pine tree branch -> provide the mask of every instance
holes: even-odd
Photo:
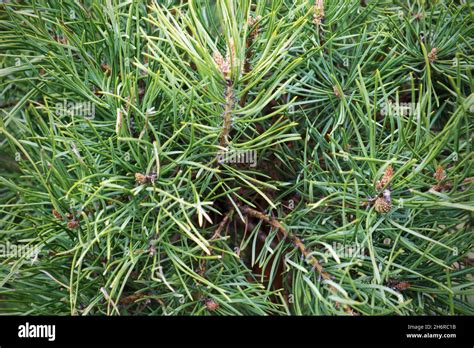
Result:
[[[243,206],[241,210],[244,214],[249,215],[264,221],[279,231],[285,239],[289,239],[300,251],[305,257],[307,262],[312,265],[314,269],[316,269],[323,279],[330,280],[331,276],[324,270],[322,266],[316,258],[312,255],[311,250],[306,247],[299,237],[294,234],[283,227],[283,225],[277,220],[263,213],[251,208],[247,206]]]
[[[226,80],[225,99],[223,115],[223,124],[222,131],[220,137],[220,145],[223,147],[227,147],[229,140],[229,135],[232,125],[232,111],[234,103],[234,98],[233,85],[230,79]]]
[[[230,217],[233,215],[234,211],[233,207],[232,209],[227,212],[221,222],[220,222],[211,239],[212,240],[219,238],[222,231],[229,221]]]

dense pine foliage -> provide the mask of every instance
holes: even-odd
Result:
[[[467,1],[381,0],[289,0],[95,1],[17,0],[0,3],[0,253],[0,314],[118,315],[363,315],[474,314],[469,296],[474,294],[472,273],[473,211],[472,121],[474,112],[473,81],[473,9]]]

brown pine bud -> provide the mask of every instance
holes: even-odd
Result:
[[[147,176],[140,173],[135,173],[135,178],[136,182],[138,182],[140,184],[146,184],[148,182],[147,177]]]
[[[390,288],[402,291],[407,289],[412,286],[411,285],[409,282],[405,281],[398,281],[395,279],[388,279],[387,284]]]
[[[74,229],[78,227],[79,225],[78,221],[76,220],[72,220],[67,223],[67,227],[70,229]]]
[[[403,281],[401,282],[400,282],[393,287],[396,289],[402,291],[407,289],[412,285],[409,282]]]
[[[218,69],[227,80],[230,76],[231,69],[230,66],[230,62],[226,59],[224,59],[220,52],[218,51],[217,51],[213,53],[213,58],[218,68]]]
[[[53,208],[52,213],[56,219],[61,220],[63,220],[63,218],[60,213],[56,210],[54,210]]]
[[[219,308],[219,304],[212,299],[206,299],[205,301],[205,305],[208,310],[210,311],[214,311],[218,309]]]
[[[437,48],[433,48],[429,54],[428,53],[428,58],[431,63],[432,63],[437,59],[437,55],[438,51]]]
[[[316,2],[314,6],[313,23],[317,25],[319,25],[321,24],[323,20],[325,15],[324,8],[324,1],[322,0],[316,0]]]
[[[387,213],[392,209],[392,205],[390,201],[387,200],[383,197],[379,197],[375,200],[374,207],[375,209],[378,213],[383,214]]]
[[[141,184],[154,183],[156,179],[157,176],[156,173],[150,174],[150,175],[138,173],[135,173],[135,179],[137,183]]]
[[[443,167],[442,166],[438,166],[433,176],[438,182],[440,182],[446,178],[446,173]]]
[[[393,168],[390,164],[386,169],[382,178],[380,179],[382,180],[377,181],[375,186],[378,191],[382,190],[390,181],[393,175]]]

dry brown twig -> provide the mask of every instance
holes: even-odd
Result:
[[[223,116],[223,127],[222,132],[220,136],[220,145],[223,147],[227,146],[228,142],[228,138],[232,124],[231,116],[234,105],[234,99],[233,84],[231,79],[231,75],[232,67],[238,63],[236,52],[235,45],[231,38],[227,52],[225,60],[220,52],[216,50],[213,54],[214,61],[225,80],[226,84],[224,95],[225,98]]]
[[[222,132],[220,136],[220,145],[224,147],[227,146],[229,134],[232,126],[232,111],[234,104],[234,100],[233,87],[231,81],[227,80],[225,95],[225,101],[223,115],[223,127]]]
[[[264,221],[270,225],[278,230],[283,236],[285,238],[289,239],[301,252],[305,257],[308,263],[312,265],[314,269],[316,269],[323,279],[330,280],[331,276],[325,271],[322,266],[316,258],[312,255],[310,250],[304,245],[300,238],[285,229],[283,225],[277,220],[263,213],[251,208],[247,206],[245,206],[240,209],[244,214],[249,215]]]
[[[300,238],[291,232],[286,229],[278,220],[267,215],[261,212],[251,208],[247,206],[243,206],[241,209],[242,213],[259,219],[267,223],[271,226],[277,229],[282,235],[285,239],[289,239],[300,251],[304,256],[306,260],[313,268],[317,270],[321,277],[325,280],[332,280],[330,274],[325,271],[322,266],[319,262],[312,254],[310,249],[306,247]],[[359,314],[349,306],[344,304],[343,309],[347,314],[353,315],[357,315]],[[337,289],[333,286],[329,286],[329,290],[333,293],[337,293]],[[340,305],[337,302],[336,305]]]
[[[211,238],[211,240],[215,240],[215,239],[219,238],[222,231],[227,224],[234,211],[234,209],[230,209],[232,210],[228,211],[222,220],[219,224],[216,230]]]
[[[250,62],[253,55],[252,46],[253,43],[258,34],[259,30],[259,23],[262,19],[261,15],[256,17],[249,17],[247,23],[252,30],[249,35],[246,41],[246,55],[243,68],[242,74],[248,74],[251,70],[251,66]],[[242,96],[240,100],[239,105],[243,108],[246,103],[248,94],[247,90]]]

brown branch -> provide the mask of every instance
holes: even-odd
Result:
[[[319,262],[315,257],[311,255],[311,251],[304,245],[300,238],[295,235],[291,232],[286,230],[281,223],[277,220],[263,213],[251,208],[247,206],[241,207],[241,210],[244,214],[257,218],[264,221],[270,225],[278,230],[283,236],[285,238],[289,239],[301,252],[305,257],[308,263],[312,265],[314,269],[316,269],[324,280],[330,280],[331,276],[325,271],[322,266]],[[358,315],[358,313],[352,309],[349,305],[343,305],[343,309],[347,314],[352,315]],[[337,289],[333,286],[329,286],[329,290],[333,293],[337,293]],[[339,307],[339,302],[336,302],[336,307]]]
[[[225,101],[223,116],[223,127],[222,132],[220,136],[220,145],[224,147],[228,145],[228,137],[232,126],[232,122],[231,118],[234,101],[233,86],[231,80],[226,80]]]
[[[268,236],[266,233],[259,229],[257,232],[257,238],[263,243],[265,243],[267,240]],[[249,229],[251,231],[255,230],[257,226],[253,223],[247,220],[245,224]],[[277,246],[277,242],[274,240],[271,241],[270,245],[273,249],[274,248]],[[236,221],[240,222],[242,221],[238,220]],[[245,239],[245,234],[244,237],[243,239]]]
[[[235,46],[233,40],[230,40],[227,49],[227,51],[225,59],[219,51],[215,51],[213,54],[213,59],[218,69],[224,78],[225,80],[226,86],[224,94],[225,101],[224,105],[223,118],[223,128],[222,132],[220,136],[220,145],[223,147],[227,146],[228,142],[228,138],[232,125],[231,115],[234,104],[234,100],[233,83],[231,78],[231,74],[232,66],[237,62]]]
[[[220,237],[220,234],[225,226],[226,226],[230,218],[234,211],[234,209],[230,209],[232,210],[228,211],[222,220],[219,224],[216,230],[211,239],[212,240],[216,239]]]
[[[325,271],[322,266],[316,258],[312,255],[310,250],[304,245],[300,238],[295,235],[291,232],[286,230],[277,219],[272,218],[265,214],[258,211],[247,206],[240,208],[244,214],[249,215],[264,221],[270,225],[278,230],[283,236],[285,238],[289,239],[300,251],[305,257],[308,263],[312,265],[314,269],[316,269],[323,279],[330,280],[331,276]]]
[[[253,55],[252,46],[253,42],[257,35],[259,30],[259,22],[261,19],[260,15],[256,18],[250,17],[248,20],[248,26],[252,28],[252,30],[249,35],[246,41],[246,55],[243,68],[243,74],[248,74],[251,70],[251,66],[250,62]],[[248,94],[248,90],[242,96],[239,103],[240,107],[244,107],[245,106]]]

